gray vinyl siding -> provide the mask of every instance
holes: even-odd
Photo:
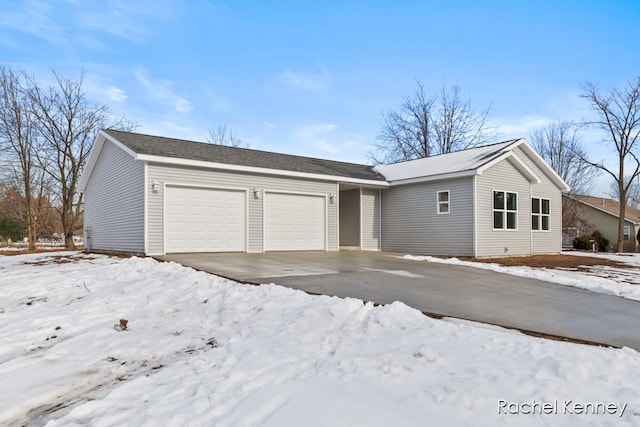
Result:
[[[360,247],[360,189],[346,190],[339,192],[339,230],[340,246],[349,247]]]
[[[509,160],[504,160],[486,170],[483,174],[476,177],[476,196],[477,204],[476,208],[477,220],[477,257],[489,257],[531,254],[531,197],[529,180],[519,172]],[[508,192],[517,193],[517,230],[493,230],[493,194],[494,190]]]
[[[85,230],[90,229],[85,235],[86,242],[92,250],[138,253],[144,253],[144,163],[133,158],[111,142],[106,140],[99,155],[99,159],[95,166],[84,190],[84,224]]]
[[[337,202],[330,202],[328,195],[336,193],[337,185],[333,182],[278,177],[260,174],[238,173],[183,166],[177,166],[149,163],[147,174],[148,186],[154,180],[167,184],[206,186],[214,188],[228,188],[248,190],[248,237],[247,252],[263,252],[263,208],[264,192],[272,191],[290,193],[306,193],[323,195],[327,196],[327,231],[328,235],[327,250],[338,250]],[[164,250],[163,221],[163,192],[162,185],[158,193],[148,192],[148,254],[162,254]],[[253,197],[253,188],[259,188],[261,192],[258,198]]]
[[[382,191],[382,250],[387,251],[408,252],[418,254],[473,256],[473,179],[469,177],[442,181],[396,186]],[[450,191],[450,214],[437,214],[437,191]]]
[[[532,231],[532,243],[531,250],[533,254],[550,253],[560,253],[562,248],[562,193],[554,183],[549,178],[519,146],[513,151],[522,162],[534,172],[540,179],[542,183],[533,183],[531,189],[531,198],[542,198],[550,200],[550,222],[549,231]]]
[[[380,250],[381,240],[381,220],[380,216],[381,210],[381,197],[380,190],[363,188],[361,191],[361,228],[362,250]]]

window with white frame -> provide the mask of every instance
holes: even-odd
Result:
[[[517,195],[516,193],[501,191],[493,191],[493,228],[500,230],[517,230]]]
[[[448,214],[450,211],[450,194],[449,189],[445,191],[437,191],[437,214]]]
[[[532,198],[532,230],[543,231],[549,231],[550,202],[548,199],[538,198]]]
[[[626,241],[630,240],[630,226],[624,226],[623,229],[623,239]]]

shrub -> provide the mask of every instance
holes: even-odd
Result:
[[[22,231],[18,223],[14,220],[10,218],[0,218],[0,240],[4,241],[10,237],[13,241],[19,241],[22,237]]]
[[[597,250],[601,252],[606,251],[609,242],[597,229],[590,235],[582,235],[574,239],[573,240],[573,246],[575,249],[590,250],[592,249],[592,240],[595,240]]]
[[[573,246],[575,249],[586,250],[590,250],[591,248],[591,242],[590,244],[591,237],[587,235],[582,235],[573,239]]]

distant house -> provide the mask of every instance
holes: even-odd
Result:
[[[588,228],[600,231],[605,238],[609,240],[609,249],[615,250],[618,239],[619,211],[620,207],[619,202],[611,199],[581,195],[566,195],[564,196],[574,201],[579,211],[576,216],[580,218],[584,221],[582,227],[578,224],[578,229],[576,234],[584,234],[579,230]],[[626,206],[624,228],[625,251],[631,252],[635,252],[637,245],[637,234],[640,229],[640,210]]]
[[[185,252],[254,252],[314,250],[336,251],[342,248],[423,254],[486,257],[561,252],[561,193],[569,188],[524,139],[519,139],[433,157],[377,167],[116,131],[101,130],[95,141],[80,183],[84,198],[86,249],[97,251],[125,252],[152,255]]]

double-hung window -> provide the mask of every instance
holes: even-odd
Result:
[[[623,240],[627,241],[630,240],[630,226],[624,226],[623,229]]]
[[[437,191],[437,214],[448,214],[450,211],[450,193],[447,189],[447,191]]]
[[[548,199],[538,198],[532,198],[532,230],[545,231],[549,230],[550,202]]]
[[[493,228],[500,230],[517,230],[517,195],[516,193],[501,191],[493,191]]]

